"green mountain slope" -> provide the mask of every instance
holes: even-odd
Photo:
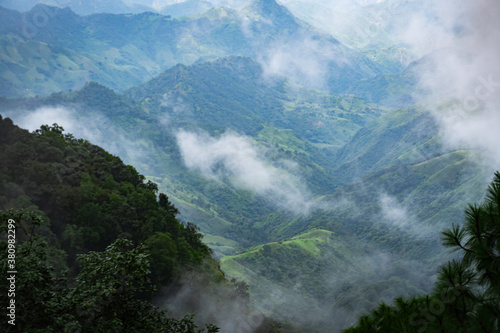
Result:
[[[438,131],[431,117],[422,108],[415,108],[395,110],[383,115],[362,129],[338,152],[339,172],[343,172],[340,179],[353,180],[334,193],[321,198],[320,203],[324,209],[307,219],[288,219],[277,224],[273,220],[264,225],[267,230],[290,238],[279,243],[271,243],[254,248],[240,254],[223,258],[222,267],[228,275],[244,279],[250,283],[252,294],[259,295],[256,299],[265,300],[270,289],[293,290],[295,306],[276,309],[277,317],[286,318],[296,316],[291,309],[298,309],[298,313],[308,311],[316,312],[327,309],[321,318],[330,318],[326,323],[314,325],[310,328],[320,332],[333,325],[339,325],[338,329],[355,321],[360,314],[356,310],[373,308],[377,302],[389,295],[415,296],[429,290],[436,268],[445,259],[439,240],[440,230],[463,219],[463,211],[468,202],[482,200],[482,190],[493,170],[483,165],[484,156],[477,152],[458,150],[447,151],[440,143]],[[346,251],[345,257],[329,251],[321,236],[314,235],[308,245],[301,243],[293,245],[298,239],[310,237],[311,227],[326,230],[332,234],[330,239]],[[321,303],[326,292],[320,288],[333,280],[332,289],[344,287],[344,291],[330,294],[325,303]],[[383,268],[383,273],[372,274],[377,269],[369,265]],[[331,267],[321,257],[323,253],[332,263]],[[316,288],[308,286],[313,280]],[[356,271],[356,277],[351,276],[352,270]]]
[[[422,107],[417,106],[411,108],[395,110],[375,120],[356,133],[349,143],[339,150],[335,159],[338,163],[337,171],[345,182],[349,182],[361,176],[399,164],[413,163],[431,158],[441,153],[443,149],[441,142],[438,136],[438,127],[432,115]]]
[[[372,308],[382,299],[388,300],[397,295],[415,295],[429,289],[429,284],[411,274],[410,259],[393,258],[390,253],[378,252],[365,246],[362,241],[352,241],[343,234],[319,229],[313,229],[307,232],[289,239],[252,248],[247,252],[234,256],[229,256],[222,259],[221,268],[231,276],[245,280],[250,286],[250,291],[258,305],[269,302],[271,293],[278,291],[282,294],[283,303],[274,309],[274,317],[284,321],[293,321],[306,328],[308,332],[337,331],[356,320],[360,314]],[[422,270],[422,277],[430,273]]]
[[[362,97],[367,100],[378,104],[396,107],[402,107],[414,104],[416,96],[412,96],[416,93],[415,88],[417,83],[417,79],[415,75],[406,70],[400,74],[385,74],[379,75],[374,78],[366,79],[359,81],[348,89],[347,93]]]
[[[218,289],[218,296],[199,293],[183,299],[186,304],[192,304],[208,302],[231,299],[240,306],[241,315],[246,315],[250,309],[245,304],[245,293],[237,290],[225,278],[207,246],[201,242],[202,236],[192,224],[179,222],[175,216],[178,212],[165,195],[158,192],[157,186],[138,173],[134,167],[125,165],[119,158],[86,141],[64,133],[60,126],[43,126],[37,132],[31,133],[14,125],[10,119],[1,117],[0,122],[0,203],[2,226],[2,263],[7,265],[7,219],[13,219],[16,250],[14,264],[21,274],[15,276],[17,313],[13,319],[24,331],[47,330],[60,331],[80,326],[95,331],[107,331],[123,325],[137,331],[159,331],[177,325],[175,321],[168,320],[151,302],[154,295],[152,285],[170,287],[163,289],[162,298],[175,296],[186,282],[201,289],[209,283]],[[3,321],[2,328],[4,332],[13,332],[12,327]],[[196,272],[197,280],[189,278],[185,272]],[[5,292],[0,301],[5,304],[9,301]],[[187,313],[199,309],[187,306]],[[189,332],[199,332],[189,324]],[[6,281],[1,286],[8,288]]]
[[[283,77],[278,81],[269,82],[263,79],[263,68],[249,57],[227,57],[187,67],[180,64],[140,86],[126,91],[125,95],[138,102],[153,115],[161,115],[167,118],[172,127],[192,126],[212,132],[230,129],[245,134],[254,135],[261,129],[264,123],[281,128],[292,129],[299,137],[315,143],[341,146],[360,128],[380,115],[384,110],[375,105],[368,105],[361,99],[354,97],[341,97],[290,85]]]

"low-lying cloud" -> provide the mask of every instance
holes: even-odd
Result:
[[[411,225],[409,216],[407,210],[401,205],[399,203],[396,198],[392,197],[385,193],[380,195],[380,202],[381,212],[384,219],[386,221],[392,225],[396,226],[399,228],[407,228]]]
[[[397,228],[402,233],[408,234],[417,237],[427,237],[436,234],[430,228],[423,225],[412,215],[408,208],[395,197],[385,193],[381,193],[379,197],[379,204],[382,224],[383,223],[389,226]]]
[[[297,214],[307,214],[314,206],[310,193],[299,177],[293,175],[294,163],[280,163],[280,167],[274,166],[260,156],[264,155],[254,146],[248,138],[227,132],[219,138],[214,138],[204,133],[199,134],[185,131],[179,131],[176,136],[178,144],[185,165],[190,169],[199,171],[206,177],[223,181],[228,181],[233,185],[242,189],[251,191],[266,198],[278,207]]]
[[[79,110],[75,108],[57,106],[55,107],[41,107],[34,110],[17,110],[2,112],[4,116],[11,118],[15,124],[22,128],[32,131],[39,129],[41,125],[52,125],[56,123],[64,128],[65,132],[73,134],[75,138],[82,138],[87,140],[91,143],[99,146],[111,153],[120,157],[127,163],[133,163],[137,166],[145,160],[142,151],[137,146],[141,143],[136,140],[132,140],[131,136],[121,129],[114,125],[110,119],[99,113]]]

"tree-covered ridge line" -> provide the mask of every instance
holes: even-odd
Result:
[[[219,288],[218,301],[227,300],[242,302],[243,313],[250,311],[246,284],[228,281],[211,255],[211,251],[203,242],[197,226],[177,220],[178,211],[163,192],[159,194],[155,183],[148,181],[131,166],[127,166],[117,157],[86,141],[64,133],[62,127],[44,125],[32,134],[15,126],[9,118],[0,118],[0,206],[2,221],[1,260],[3,269],[7,272],[7,219],[14,219],[18,225],[17,248],[18,291],[16,298],[18,306],[16,332],[59,332],[71,330],[80,332],[196,332],[196,318],[173,319],[151,304],[160,287],[168,285],[170,292],[162,291],[162,297],[167,297],[183,287],[185,272],[192,272],[197,278],[187,283],[200,284],[199,288]],[[267,319],[261,326],[266,332],[276,325]],[[1,304],[7,304],[7,293],[2,293]],[[2,290],[7,290],[7,280],[1,279]],[[208,332],[217,332],[216,326],[207,326]],[[187,304],[194,299],[186,299]]]
[[[500,328],[500,172],[496,172],[493,180],[488,188],[484,202],[480,205],[471,203],[465,211],[465,222],[461,225],[456,224],[442,232],[443,245],[456,252],[454,258],[439,268],[437,280],[430,295],[408,299],[396,298],[393,305],[381,304],[369,314],[361,317],[357,326],[344,330],[345,333],[382,332],[498,332]]]

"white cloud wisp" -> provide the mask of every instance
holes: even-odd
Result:
[[[279,168],[274,166],[262,159],[258,149],[252,144],[248,138],[233,134],[227,133],[218,138],[214,138],[204,133],[200,134],[184,131],[179,131],[176,136],[179,148],[186,166],[190,169],[200,171],[204,176],[212,179],[227,180],[233,185],[242,189],[252,191],[259,195],[264,197],[277,206],[296,214],[306,214],[313,208],[314,204],[311,200],[311,195],[299,177],[293,175],[285,168]]]

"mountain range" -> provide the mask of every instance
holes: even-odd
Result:
[[[180,63],[188,65],[202,59],[233,55],[249,56],[262,62],[269,76],[283,73],[292,75],[296,80],[306,80],[309,85],[315,87],[324,87],[332,91],[343,91],[351,82],[380,73],[380,66],[358,52],[343,45],[328,35],[320,33],[294,18],[287,9],[272,1],[263,0],[252,3],[239,13],[231,9],[215,8],[196,17],[175,19],[149,12],[133,15],[98,14],[87,16],[77,16],[70,9],[38,5],[24,14],[3,8],[0,15],[5,23],[1,28],[2,40],[2,76],[11,83],[2,87],[0,93],[9,97],[43,95],[57,90],[79,89],[88,81],[97,81],[119,91],[126,89],[150,79],[162,71]],[[327,75],[323,77],[319,70],[324,67],[328,68]],[[23,82],[33,82],[28,88]],[[124,26],[128,29],[117,28]]]
[[[143,12],[139,4],[126,3],[127,9],[100,7],[98,15],[88,9],[60,8],[39,4],[24,13],[0,7],[0,51],[1,60],[0,113],[22,126],[34,130],[39,122],[56,122],[68,131],[96,143],[131,164],[163,191],[181,212],[180,218],[196,223],[227,276],[248,282],[255,308],[269,304],[272,291],[279,291],[283,296],[268,315],[282,322],[292,322],[309,331],[341,330],[383,300],[423,294],[431,289],[437,266],[446,259],[440,243],[440,230],[462,219],[466,203],[480,201],[494,169],[484,165],[485,153],[466,146],[447,146],[432,109],[452,110],[454,101],[443,100],[422,102],[427,92],[419,83],[419,73],[433,64],[434,55],[403,61],[395,55],[405,48],[401,45],[383,50],[388,42],[384,31],[372,45],[362,47],[342,30],[337,38],[302,20],[298,14],[305,5],[295,1],[258,0],[229,7],[200,2],[208,10],[190,12],[199,2],[172,3],[158,12]],[[188,16],[173,14],[180,5]],[[355,7],[379,7],[383,4],[359,4]]]

